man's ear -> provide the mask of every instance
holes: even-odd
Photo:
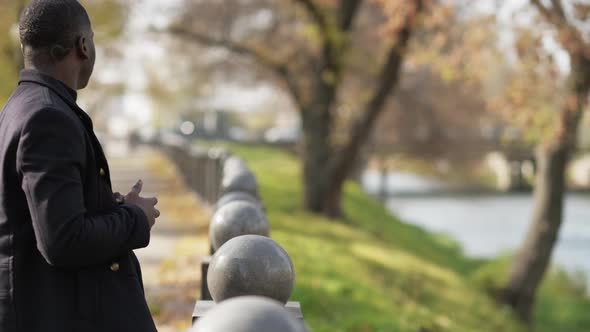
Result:
[[[69,53],[71,49],[65,47],[60,45],[54,45],[50,47],[50,55],[53,60],[58,62],[63,60]]]
[[[77,53],[81,58],[85,60],[89,58],[90,56],[90,52],[88,44],[88,40],[86,37],[82,36],[81,37],[77,39],[76,45],[76,49]]]

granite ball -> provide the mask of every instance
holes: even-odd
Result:
[[[238,201],[242,201],[251,203],[261,205],[261,203],[258,198],[246,192],[235,191],[237,192],[230,192],[220,197],[216,204],[215,210],[217,211],[218,209],[231,202]]]
[[[247,170],[242,171],[229,174],[224,173],[222,180],[221,186],[221,190],[223,194],[233,192],[245,192],[250,194],[256,197],[259,197],[258,190],[258,184],[257,180],[255,176],[251,171]]]
[[[264,212],[259,204],[243,201],[234,201],[226,204],[219,208],[213,215],[209,228],[209,237],[212,248],[216,251],[225,243],[229,240],[238,236],[253,234],[265,236],[269,236],[270,231],[270,227]]]
[[[224,176],[230,176],[235,174],[249,171],[249,170],[245,162],[240,158],[235,156],[231,156],[224,161],[223,168],[223,172]]]
[[[283,303],[287,303],[294,288],[295,274],[292,262],[286,251],[272,239],[258,235],[244,235],[229,240],[216,252],[211,261],[207,276],[209,290],[214,302],[220,302],[231,298],[243,296],[261,296],[270,298]]]
[[[217,305],[203,317],[199,319],[190,332],[301,332],[305,332],[308,330],[304,327],[304,323],[293,316],[279,303],[273,300],[267,298],[252,296],[246,296],[227,300]]]

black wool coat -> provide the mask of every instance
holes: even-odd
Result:
[[[145,299],[139,264],[132,250],[148,246],[150,231],[147,217],[139,207],[131,205],[118,205],[113,196],[107,160],[93,130],[91,118],[76,105],[76,93],[61,82],[34,70],[26,70],[21,73],[20,84],[0,114],[0,332],[151,332],[156,330]]]

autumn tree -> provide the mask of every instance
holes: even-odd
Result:
[[[380,114],[385,110],[402,73],[404,60],[412,34],[427,4],[425,0],[398,1],[328,0],[297,0],[283,1],[257,0],[242,2],[224,1],[187,1],[182,11],[187,14],[169,31],[185,40],[221,49],[251,61],[252,69],[262,69],[262,75],[279,84],[290,97],[301,118],[303,136],[302,151],[304,194],[304,207],[311,212],[337,217],[341,215],[341,198],[343,186],[372,130]],[[335,129],[342,130],[342,114],[348,114],[350,119],[342,132],[347,135],[338,135]]]
[[[17,80],[19,71],[23,68],[22,60],[16,27],[16,23],[24,6],[24,0],[0,0],[0,7],[2,10],[0,13],[0,75],[3,79],[0,83],[0,104],[2,105],[14,88],[14,83]]]
[[[372,136],[372,146],[377,153],[402,154],[409,157],[432,161],[440,158],[463,162],[474,160],[480,161],[491,148],[496,148],[496,139],[493,132],[500,122],[495,115],[488,112],[481,88],[477,85],[472,85],[461,80],[444,80],[439,73],[428,67],[422,67],[404,75],[397,90],[390,110],[384,113]]]
[[[499,84],[495,78],[504,62],[502,52],[496,47],[498,39],[497,24],[493,13],[488,12],[480,13],[469,9],[472,4],[455,1],[443,5],[431,6],[421,25],[416,28],[412,44],[406,57],[406,67],[389,109],[382,117],[373,133],[373,145],[376,151],[400,152],[409,157],[424,159],[442,158],[465,162],[471,159],[480,161],[491,149],[498,149],[498,134],[506,122],[502,117],[488,111],[486,101],[490,90]]]
[[[588,104],[588,93],[590,89],[590,50],[587,37],[582,30],[587,21],[590,7],[574,1],[553,0],[549,1],[531,0],[530,5],[537,11],[539,20],[517,31],[519,37],[516,47],[520,59],[521,77],[511,82],[506,93],[508,102],[498,107],[513,111],[512,117],[531,128],[543,128],[537,132],[540,139],[537,152],[537,174],[535,186],[533,219],[526,240],[514,260],[508,282],[501,295],[501,301],[514,308],[520,317],[527,322],[531,321],[536,293],[548,267],[553,249],[557,240],[563,216],[564,193],[566,184],[566,166],[576,149],[579,123],[584,111]],[[555,61],[543,46],[542,40],[548,35],[553,37],[569,57],[570,69],[565,79],[561,79],[559,73],[555,69]]]

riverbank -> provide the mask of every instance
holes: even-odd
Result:
[[[504,191],[497,189],[490,185],[468,183],[460,183],[449,181],[445,181],[436,177],[429,177],[409,172],[390,172],[384,177],[374,170],[368,169],[359,177],[365,191],[380,199],[384,199],[398,197],[405,198],[422,197],[426,198],[431,197],[442,197],[446,196],[467,197],[479,196],[480,197],[488,197],[492,196],[501,197],[526,194],[532,195],[533,191],[532,187],[519,190],[508,191]],[[576,186],[570,184],[567,191],[568,194],[586,195],[590,198],[590,188],[586,187]],[[382,185],[382,181],[385,181],[385,186]]]
[[[392,197],[386,201],[387,208],[403,220],[432,232],[447,234],[461,244],[466,256],[478,258],[493,258],[510,252],[514,252],[520,248],[530,227],[534,203],[532,195],[524,193],[506,195],[457,195],[451,194],[436,196]],[[553,264],[581,277],[586,276],[587,283],[590,284],[590,226],[590,195],[569,193],[565,196],[563,221],[552,257]]]
[[[336,222],[305,213],[300,208],[302,190],[299,179],[299,163],[292,155],[272,149],[231,146],[233,152],[243,157],[258,176],[262,195],[272,226],[272,237],[288,251],[296,266],[297,280],[293,299],[301,302],[306,320],[315,332],[330,331],[454,331],[525,331],[508,310],[496,306],[489,295],[502,281],[506,274],[506,260],[487,261],[471,259],[465,256],[457,243],[447,237],[426,232],[421,228],[403,223],[392,215],[379,203],[365,195],[357,185],[351,183],[346,187],[344,202],[347,218]],[[542,287],[535,316],[537,332],[565,331],[574,332],[590,331],[590,301],[584,296],[583,285],[558,272],[552,272]]]

